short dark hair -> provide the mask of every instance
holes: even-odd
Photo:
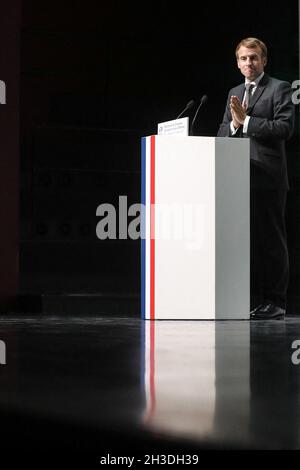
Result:
[[[262,57],[266,57],[267,59],[267,47],[264,42],[256,38],[252,37],[248,37],[240,41],[236,48],[235,55],[236,53],[236,57],[238,60],[238,50],[243,46],[252,49],[260,49]]]

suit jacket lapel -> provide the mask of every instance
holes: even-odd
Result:
[[[238,91],[236,96],[238,97],[241,103],[242,103],[245,91],[245,86],[243,83],[241,86],[240,84],[240,89]]]
[[[265,89],[266,86],[268,82],[268,75],[267,77],[266,73],[260,81],[254,94],[251,99],[249,107],[247,111],[247,113],[251,112],[253,108]]]

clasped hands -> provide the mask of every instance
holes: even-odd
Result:
[[[230,99],[230,107],[232,118],[233,124],[236,129],[240,127],[240,126],[244,124],[246,116],[247,116],[245,107],[240,101],[238,97],[233,95]]]

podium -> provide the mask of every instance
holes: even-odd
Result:
[[[141,200],[142,204],[141,243],[141,302],[142,318],[153,320],[188,320],[249,319],[250,301],[250,176],[249,138],[230,138],[169,136],[168,135],[142,137],[141,166]]]

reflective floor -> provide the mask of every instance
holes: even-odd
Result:
[[[257,322],[239,321],[168,321],[144,322],[137,318],[113,317],[101,315],[31,315],[7,315],[0,318],[0,387],[1,441],[6,447],[35,445],[39,448],[92,448],[104,452],[110,449],[117,451],[125,447],[130,451],[157,449],[164,451],[184,449],[300,449],[300,317],[292,317],[282,321]]]

